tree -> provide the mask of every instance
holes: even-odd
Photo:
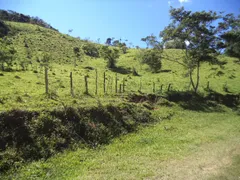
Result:
[[[111,69],[115,68],[116,66],[116,61],[119,57],[120,56],[119,54],[119,50],[114,48],[114,49],[111,48],[107,46],[103,46],[101,49],[101,55],[106,61],[107,59],[107,67]]]
[[[106,42],[105,43],[105,44],[110,46],[112,43],[111,44],[112,40],[111,38],[107,38]]]
[[[0,39],[0,56],[1,68],[3,72],[5,70],[4,65],[6,63],[9,69],[11,67],[16,53],[16,51],[12,45],[11,40],[10,40],[6,38],[2,39]]]
[[[186,44],[185,43],[180,41],[181,40],[175,39],[174,40],[170,40],[165,43],[164,46],[165,49],[185,49]]]
[[[150,68],[153,73],[157,73],[161,68],[162,66],[161,57],[161,53],[158,51],[154,49],[149,50],[145,51],[142,57],[142,62],[143,64],[147,64]]]
[[[170,13],[172,21],[173,22],[169,25],[160,33],[160,37],[162,38],[164,43],[170,40],[177,39],[182,43],[189,44],[184,48],[185,54],[184,61],[182,62],[175,60],[175,61],[187,68],[190,79],[190,82],[195,93],[197,93],[199,85],[200,79],[200,66],[202,62],[217,63],[217,57],[218,53],[217,49],[217,44],[219,40],[218,35],[221,31],[221,30],[218,26],[214,26],[216,21],[220,19],[220,17],[217,13],[212,11],[206,12],[207,11],[196,12],[186,11],[183,7],[178,9],[172,8],[170,9]],[[194,70],[196,70],[196,80],[193,79]]]
[[[78,66],[77,65],[76,61],[77,63],[77,60],[79,60],[81,56],[81,52],[79,47],[74,47],[73,49],[74,55],[75,53],[76,58],[74,58],[74,67]]]
[[[87,44],[83,45],[82,50],[83,48],[84,53],[89,56],[97,58],[99,57],[99,53],[98,49],[95,44],[91,43],[85,43]]]
[[[0,38],[1,38],[7,35],[8,34],[9,28],[6,26],[4,22],[0,20]]]
[[[158,49],[162,49],[163,46],[162,45],[160,42],[160,41],[157,40],[157,37],[152,34],[152,35],[146,37],[141,39],[141,41],[145,42],[147,46],[147,48],[152,47],[150,48]]]
[[[226,31],[223,32],[220,37],[223,39],[224,43],[220,45],[222,46],[221,47],[225,48],[225,53],[230,56],[238,58],[240,63],[240,15],[237,16],[239,17],[234,17],[234,15],[232,14],[228,14],[223,18],[225,22],[221,23],[220,24],[221,28]]]

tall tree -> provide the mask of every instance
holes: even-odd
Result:
[[[107,39],[105,43],[107,45],[111,45],[112,43],[112,39],[111,38],[107,38]]]
[[[200,66],[202,62],[217,63],[217,57],[218,53],[217,48],[217,44],[219,40],[218,35],[221,31],[219,27],[214,24],[216,21],[220,19],[220,15],[215,12],[211,11],[207,12],[206,11],[196,12],[187,11],[183,7],[178,9],[172,8],[170,10],[170,15],[173,22],[165,28],[160,34],[160,36],[163,40],[163,43],[177,38],[181,43],[185,43],[189,45],[184,49],[185,53],[184,61],[182,62],[175,60],[177,62],[187,68],[189,75],[191,84],[195,94],[198,90],[200,79]],[[196,69],[196,78],[194,81],[194,73]]]

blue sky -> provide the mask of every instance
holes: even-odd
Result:
[[[158,35],[162,29],[170,23],[169,12],[170,5],[174,7],[179,7],[183,6],[188,10],[197,11],[206,10],[223,11],[230,13],[240,14],[240,0],[0,0],[0,9],[13,10],[28,15],[39,17],[63,33],[68,33],[68,29],[73,29],[71,35],[75,37],[88,38],[95,41],[100,38],[102,44],[109,37],[114,37],[117,39],[127,39],[135,45],[144,46],[144,42],[141,42],[141,38],[151,34]]]

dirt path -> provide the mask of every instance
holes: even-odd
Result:
[[[229,142],[223,141],[212,144],[208,144],[200,147],[198,151],[180,160],[172,160],[165,162],[154,162],[156,169],[158,175],[154,177],[148,178],[146,179],[160,179],[164,180],[175,179],[193,180],[206,179],[221,175],[223,169],[232,165],[233,158],[237,155],[240,155],[240,138],[236,138],[228,141]],[[233,179],[240,179],[240,169],[239,172],[239,176]]]

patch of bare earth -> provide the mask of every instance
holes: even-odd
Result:
[[[235,138],[228,141],[224,141],[216,143],[204,145],[200,147],[197,151],[192,154],[187,156],[182,159],[178,160],[172,160],[161,162],[154,161],[153,167],[157,168],[153,170],[158,174],[156,176],[147,178],[145,179],[156,179],[167,180],[172,179],[183,180],[192,180],[207,179],[210,177],[215,176],[221,174],[221,169],[227,167],[231,166],[232,162],[232,158],[236,155],[240,155],[240,137]],[[236,177],[237,180],[240,177]]]

